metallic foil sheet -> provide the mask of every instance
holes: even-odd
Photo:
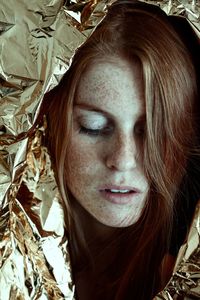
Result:
[[[22,300],[35,299],[74,299],[74,285],[72,279],[66,229],[64,223],[64,215],[48,151],[43,144],[46,126],[46,122],[39,126],[35,123],[44,94],[58,84],[63,75],[68,69],[75,50],[83,43],[106,14],[106,7],[116,0],[35,0],[31,1],[23,0],[1,0],[0,7],[0,154],[0,285],[0,300],[18,299]],[[200,297],[199,268],[199,218],[200,212],[198,207],[196,217],[190,232],[187,243],[181,248],[173,275],[168,285],[155,299],[176,299],[182,294],[185,300],[193,297]],[[164,1],[142,1],[160,6],[167,14],[185,17],[200,38],[200,6],[199,1]]]
[[[163,291],[153,299],[155,300],[164,299],[162,300],[180,299],[187,300],[200,299],[200,200],[197,205],[194,217],[189,233],[187,240],[180,248],[176,263],[173,272],[173,274],[169,282]]]

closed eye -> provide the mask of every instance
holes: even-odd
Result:
[[[81,125],[79,132],[80,133],[86,134],[89,135],[98,136],[100,134],[101,130],[102,129],[94,129],[96,130],[92,129],[86,128],[82,126]]]
[[[81,126],[79,130],[79,133],[88,135],[96,137],[100,135],[108,135],[110,133],[111,129],[108,127],[107,127],[100,129],[94,129],[88,128]]]

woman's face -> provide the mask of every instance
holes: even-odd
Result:
[[[140,216],[145,204],[149,187],[147,179],[144,175],[141,162],[143,149],[142,146],[145,124],[145,114],[144,99],[142,77],[139,65],[137,62],[130,64],[127,60],[118,57],[114,58],[109,58],[104,61],[91,64],[83,74],[79,83],[74,106],[73,119],[73,133],[70,142],[71,146],[68,156],[68,173],[67,184],[70,191],[82,207],[101,223],[113,227],[125,227],[134,224]]]

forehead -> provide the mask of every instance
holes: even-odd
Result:
[[[123,110],[128,107],[128,108],[137,106],[137,110],[143,110],[144,102],[144,96],[142,74],[140,66],[138,62],[131,62],[131,63],[127,60],[117,57],[91,63],[87,69],[83,74],[78,85],[76,101],[77,104],[81,103],[98,105],[105,108],[109,109],[119,108],[117,109]]]

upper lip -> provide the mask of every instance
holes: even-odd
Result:
[[[102,186],[98,189],[101,191],[108,189],[111,190],[111,189],[114,190],[129,190],[139,193],[141,192],[138,188],[131,186],[122,185],[124,186],[120,185],[110,184],[106,184]]]

